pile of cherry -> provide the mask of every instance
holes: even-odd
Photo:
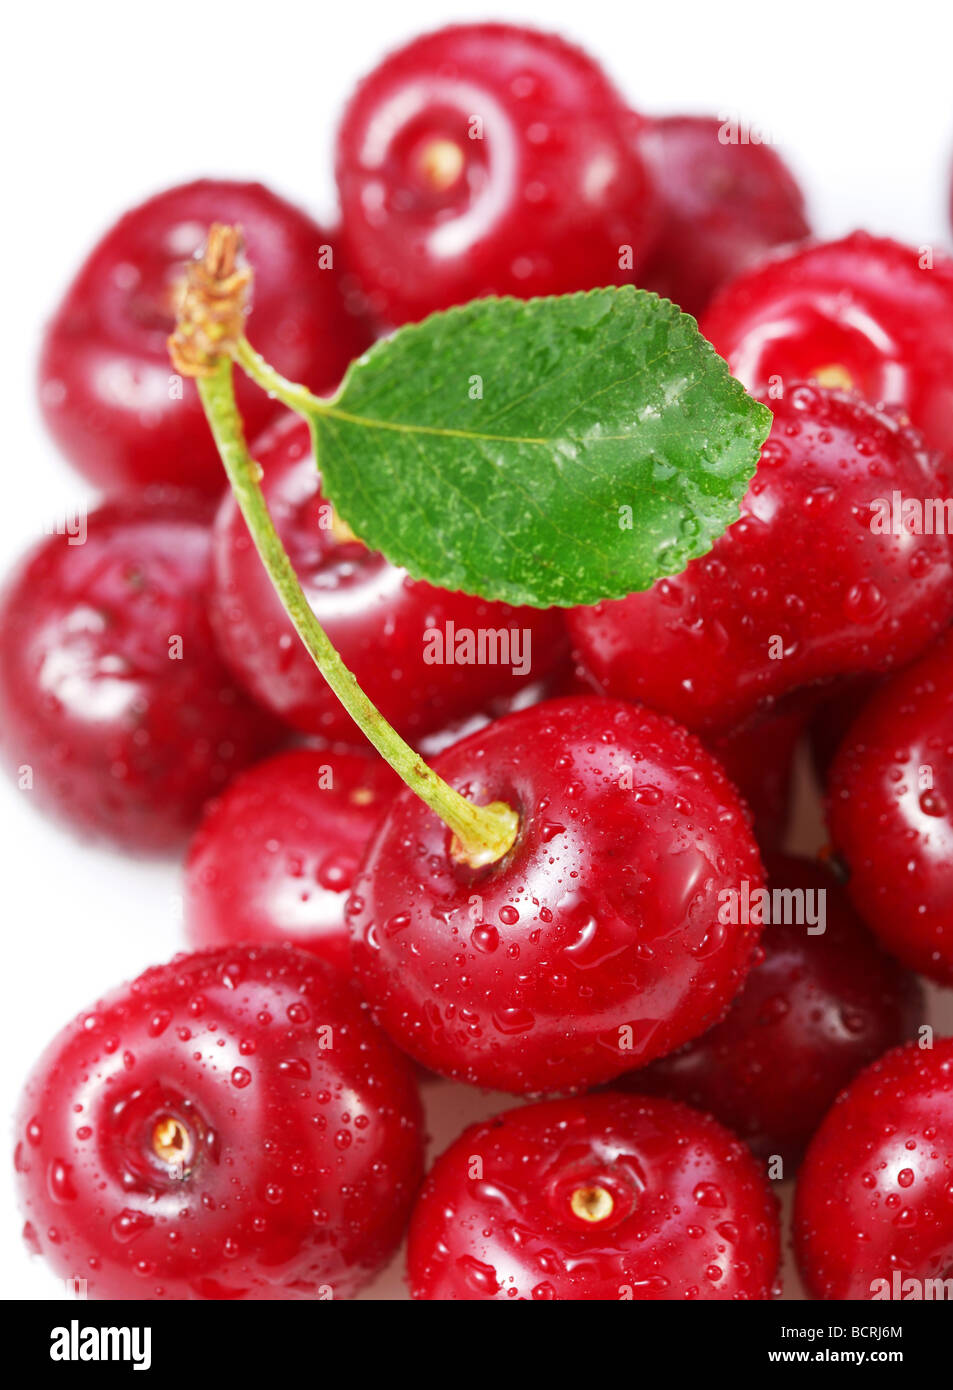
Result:
[[[926,1029],[920,976],[953,986],[953,561],[947,536],[925,526],[873,527],[875,500],[947,498],[944,458],[953,457],[953,262],[860,232],[836,243],[811,242],[797,183],[769,146],[731,138],[707,117],[638,118],[588,57],[555,38],[501,25],[427,35],[386,59],[360,86],[343,116],[336,157],[343,226],[332,235],[261,185],[203,181],[167,191],[125,215],[89,255],[47,329],[39,378],[44,418],[67,458],[106,493],[86,532],[48,537],[11,578],[0,607],[0,736],[5,761],[33,799],[77,830],[133,852],[168,852],[186,841],[187,932],[194,949],[98,1002],[58,1036],[27,1084],[15,1136],[27,1242],[97,1298],[313,1298],[350,1296],[393,1256],[410,1220],[408,1279],[417,1298],[770,1298],[775,1292],[781,1235],[771,1179],[799,1172],[794,1237],[804,1281],[817,1298],[870,1298],[876,1280],[942,1278],[953,1273],[953,1044]],[[182,268],[213,221],[241,224],[257,283],[249,336],[285,376],[330,391],[376,331],[485,294],[548,295],[630,280],[677,301],[776,418],[737,523],[683,573],[628,598],[570,612],[517,609],[418,583],[329,523],[306,427],[244,381],[238,394],[273,516],[315,612],[365,691],[454,787],[519,807],[521,834],[504,859],[476,871],[454,862],[446,829],[364,744],[294,636],[230,496],[192,382],[178,389],[165,354]],[[468,1130],[423,1177],[419,1070],[536,1099]],[[782,856],[792,752],[808,728],[824,785],[833,855],[819,865]],[[530,629],[533,671],[425,663],[426,630]],[[724,919],[726,893],[764,887],[826,893],[827,927]]]

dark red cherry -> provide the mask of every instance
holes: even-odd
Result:
[[[761,1155],[780,1155],[789,1174],[841,1088],[862,1068],[891,1047],[913,1036],[924,1017],[923,994],[916,981],[880,950],[853,911],[844,892],[827,871],[805,860],[779,856],[767,859],[771,920],[762,937],[763,960],[753,968],[743,989],[724,1021],[681,1050],[625,1078],[635,1092],[667,1095],[713,1114]]]
[[[941,254],[858,232],[839,241],[811,245],[765,262],[725,288],[703,319],[701,329],[747,387],[759,396],[776,395],[798,381],[813,379],[824,385],[854,389],[871,402],[899,407],[922,433],[929,448],[953,455],[953,260]]]
[[[413,1298],[432,1300],[731,1300],[771,1298],[779,1255],[777,1203],[749,1150],[712,1119],[671,1101],[610,1093],[520,1107],[469,1128],[437,1161],[426,1180],[412,1218],[408,1250],[408,1277]]]
[[[825,787],[834,758],[850,727],[868,699],[883,682],[884,677],[859,677],[835,685],[813,713],[809,725],[809,744],[814,770],[820,786]]]
[[[677,302],[684,311],[698,317],[717,289],[778,245],[801,240],[809,234],[802,193],[790,170],[774,149],[715,117],[677,115],[645,121],[638,135],[638,147],[651,176],[659,206],[659,236],[638,279],[639,284]]]
[[[760,862],[742,804],[721,769],[698,742],[665,718],[620,702],[584,697],[549,701],[503,718],[440,754],[435,771],[478,805],[503,801],[519,813],[520,827],[513,848],[496,863],[474,871],[452,857],[450,830],[409,791],[397,796],[369,848],[349,906],[355,964],[362,988],[384,1029],[419,1062],[447,1076],[516,1093],[539,1093],[606,1081],[681,1044],[717,1021],[744,981],[760,928],[718,924],[718,893],[762,880]]]
[[[263,489],[272,516],[314,612],[359,684],[392,725],[411,740],[482,708],[488,701],[545,675],[565,659],[567,648],[562,613],[509,606],[442,590],[417,581],[353,538],[339,535],[330,504],[323,500],[306,423],[289,415],[254,448],[264,472]],[[361,739],[356,726],[315,667],[292,626],[261,563],[232,494],[223,500],[215,531],[214,560],[215,579],[211,617],[222,652],[238,678],[265,707],[303,731],[353,743]]]
[[[78,1017],[51,1044],[25,1087],[16,1124],[15,1164],[27,1242],[62,1277],[84,1278],[91,1297],[123,1299],[312,1299],[349,1297],[389,1259],[398,1245],[422,1171],[421,1113],[411,1067],[374,1027],[347,981],[306,952],[275,946],[200,953],[154,968]]]
[[[33,551],[9,580],[0,603],[0,754],[32,801],[83,834],[105,839],[132,850],[159,851],[175,846],[193,830],[206,799],[220,790],[237,770],[275,745],[279,727],[238,689],[215,651],[206,611],[210,573],[210,507],[205,502],[168,492],[120,498],[89,514],[85,534],[53,534]]]
[[[346,110],[337,140],[337,177],[349,255],[377,312],[396,323],[488,294],[541,295],[587,289],[632,278],[655,229],[644,165],[632,138],[633,119],[593,59],[555,36],[501,23],[454,26],[423,36],[391,54],[359,85]]]
[[[802,1276],[813,1298],[840,1300],[901,1299],[947,1299],[953,1277],[953,1039],[945,1038],[924,1049],[912,1042],[887,1054],[856,1078],[832,1107],[808,1150],[798,1181],[795,1206],[795,1247]]]
[[[371,834],[401,782],[380,757],[335,749],[301,748],[277,754],[241,774],[209,807],[190,847],[185,871],[185,913],[188,938],[195,948],[250,943],[288,942],[311,951],[339,969],[350,969],[350,947],[344,912],[347,895]]]
[[[657,581],[650,590],[569,613],[570,634],[584,664],[607,694],[647,703],[694,729],[726,730],[796,690],[837,677],[868,675],[910,661],[950,620],[953,610],[953,565],[947,536],[892,529],[884,513],[896,492],[913,502],[936,496],[938,480],[916,437],[889,416],[851,395],[803,384],[772,405],[775,419],[737,520],[704,557],[693,560],[682,574]]]
[[[887,948],[903,962],[941,984],[953,985],[953,638],[948,634],[911,667],[894,676],[870,697],[850,729],[831,768],[828,783],[828,815],[832,841],[848,872],[848,890],[858,911]]]
[[[240,225],[255,272],[255,293],[248,329],[255,346],[281,372],[321,393],[335,388],[349,361],[368,345],[368,331],[347,306],[337,241],[296,208],[259,184],[204,179],[162,192],[124,215],[92,250],[60,304],[45,334],[40,364],[40,398],[45,422],[68,459],[99,487],[112,490],[165,481],[219,493],[225,483],[222,468],[193,382],[173,376],[166,341],[174,326],[176,299],[182,285],[183,263],[201,249],[212,221]],[[276,416],[276,404],[238,372],[236,383],[241,413],[252,436]]]
[[[779,712],[736,730],[707,739],[705,744],[719,761],[749,807],[757,840],[762,849],[778,849],[785,837],[791,813],[791,786],[794,756],[807,714],[799,707]]]

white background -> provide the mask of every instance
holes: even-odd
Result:
[[[689,111],[736,114],[769,129],[803,181],[817,230],[831,236],[862,226],[916,243],[949,244],[947,206],[953,138],[953,9],[947,0],[905,6],[810,0],[641,4],[531,0],[487,12],[449,0],[321,4],[321,0],[164,3],[36,3],[9,6],[4,18],[5,60],[0,105],[5,148],[0,291],[0,379],[3,385],[0,557],[2,571],[56,519],[90,497],[39,427],[34,395],[34,361],[42,322],[89,246],[120,212],[158,189],[200,175],[258,178],[325,218],[333,218],[332,148],[337,115],[353,83],[392,45],[451,20],[502,18],[558,29],[599,56],[633,105],[650,113]],[[114,984],[181,947],[178,865],[135,862],[82,846],[35,816],[24,793],[0,784],[3,943],[0,1018],[0,1109],[6,1134],[20,1085],[35,1056],[60,1026]],[[0,1162],[0,1298],[61,1296],[57,1282],[21,1248],[8,1160]],[[490,1113],[495,1101],[442,1086],[444,1112],[432,1124],[441,1146],[476,1112]],[[800,843],[812,849],[819,832],[805,826]],[[383,1287],[399,1288],[393,1273]]]

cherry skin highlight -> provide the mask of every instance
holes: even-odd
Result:
[[[854,389],[872,403],[897,407],[919,429],[929,448],[953,456],[953,259],[936,253],[928,265],[917,248],[858,232],[838,241],[809,245],[765,262],[725,287],[701,322],[702,331],[745,385],[761,398],[800,381],[815,379],[823,385]]]
[[[699,317],[716,290],[780,245],[804,239],[809,233],[802,192],[782,158],[767,144],[726,140],[723,121],[709,116],[675,115],[645,121],[638,134],[638,148],[648,168],[657,195],[660,226],[656,244],[636,282],[674,301],[686,312]]]
[[[926,1292],[923,1280],[949,1280],[953,1273],[953,1041],[945,1037],[926,1050],[911,1042],[887,1054],[856,1078],[832,1107],[808,1150],[797,1184],[794,1219],[795,1248],[801,1273],[812,1298],[835,1300],[945,1296]]]
[[[239,224],[256,276],[249,332],[256,347],[282,373],[322,394],[336,387],[348,363],[369,344],[368,330],[349,308],[337,241],[304,213],[259,184],[205,179],[168,189],[126,213],[92,250],[56,311],[45,335],[40,362],[40,400],[46,424],[69,461],[97,486],[113,491],[162,481],[219,494],[225,485],[222,467],[193,381],[173,378],[166,341],[174,326],[177,295],[183,280],[183,264],[203,247],[211,222]],[[277,413],[276,404],[240,373],[235,374],[239,407],[250,435],[260,432]]]
[[[636,123],[593,59],[555,36],[501,23],[453,26],[424,36],[390,54],[359,86],[346,109],[338,136],[336,170],[349,256],[376,311],[394,324],[490,294],[549,295],[623,282],[639,264],[654,232],[654,217],[644,165],[631,133]]]
[[[373,1026],[347,981],[307,953],[284,947],[241,947],[177,957],[122,988],[69,1025],[52,1043],[26,1085],[16,1125],[15,1167],[28,1244],[62,1276],[86,1278],[90,1297],[129,1299],[304,1299],[349,1297],[381,1268],[397,1248],[422,1171],[421,1113],[411,1067]]]
[[[762,1156],[780,1155],[789,1175],[840,1090],[863,1068],[891,1047],[912,1037],[924,1018],[923,994],[914,977],[899,969],[895,961],[880,950],[851,908],[845,893],[828,872],[807,861],[781,855],[767,860],[769,889],[795,890],[814,896],[804,902],[825,903],[826,931],[809,936],[808,924],[773,920],[765,929],[761,943],[762,956],[724,1021],[682,1049],[625,1078],[635,1092],[667,1095],[711,1113]]]
[[[517,840],[502,860],[476,871],[454,860],[450,830],[409,791],[397,796],[369,848],[348,908],[357,978],[381,1025],[415,1060],[448,1077],[516,1093],[539,1093],[596,1084],[673,1049],[717,1021],[743,983],[759,933],[758,927],[724,927],[717,922],[718,892],[761,883],[761,864],[741,801],[718,765],[699,743],[665,718],[620,702],[584,697],[549,701],[502,719],[446,750],[433,762],[437,773],[478,806],[503,801],[521,817]]]
[[[762,1300],[771,1297],[779,1256],[777,1204],[750,1151],[715,1121],[680,1104],[660,1099],[605,1093],[517,1108],[469,1128],[437,1161],[426,1180],[412,1218],[408,1250],[408,1277],[413,1298],[429,1300]]]
[[[322,497],[307,424],[289,415],[253,449],[265,473],[262,484],[267,505],[313,611],[360,686],[398,732],[413,741],[546,674],[565,659],[567,647],[562,613],[517,607],[445,591],[415,580],[360,542],[334,533],[332,508]],[[215,526],[214,585],[210,613],[221,651],[238,679],[265,707],[301,731],[352,743],[363,740],[356,726],[321,675],[297,635],[258,556],[233,496],[225,497]],[[429,659],[457,653],[459,634],[495,633],[506,629],[509,665],[499,660],[467,664]],[[489,655],[505,655],[502,645]]]
[[[838,677],[868,675],[903,664],[916,656],[953,617],[953,566],[947,536],[891,529],[874,503],[890,505],[895,490],[911,501],[937,496],[938,480],[917,436],[886,414],[847,394],[803,384],[772,405],[775,421],[741,508],[741,518],[680,575],[659,580],[647,591],[569,612],[570,635],[582,661],[602,689],[610,695],[645,702],[695,730],[726,731],[799,689]]]
[[[953,986],[953,639],[948,633],[912,666],[894,676],[875,692],[852,724],[829,772],[827,808],[831,837],[848,873],[848,890],[859,912],[887,949],[909,966],[942,985]]]
[[[0,603],[0,757],[22,787],[28,775],[31,801],[78,832],[137,851],[165,851],[179,845],[194,828],[206,800],[220,790],[238,769],[275,746],[279,726],[238,689],[216,653],[206,613],[210,568],[210,505],[167,491],[111,501],[88,516],[85,542],[73,545],[69,535],[52,535],[27,556],[8,582]]]
[[[311,951],[342,971],[350,970],[350,946],[344,911],[348,893],[369,838],[401,782],[381,758],[351,751],[303,748],[280,753],[241,774],[209,807],[188,851],[185,875],[185,914],[188,939],[195,949],[246,943],[288,943]]]

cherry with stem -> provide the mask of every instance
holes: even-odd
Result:
[[[539,1094],[606,1082],[695,1038],[722,1016],[752,965],[758,924],[727,930],[716,920],[718,897],[744,881],[759,886],[764,874],[743,804],[718,764],[688,732],[647,709],[601,697],[556,699],[504,717],[441,753],[435,771],[402,740],[362,691],[312,612],[268,512],[258,466],[249,455],[231,383],[236,360],[257,383],[314,423],[327,416],[360,420],[278,376],[244,339],[243,318],[250,273],[239,263],[236,231],[214,226],[203,262],[193,263],[172,355],[177,368],[195,376],[232,488],[268,574],[316,666],[364,733],[416,796],[398,794],[365,853],[347,907],[353,966],[377,1022],[414,1059],[445,1076],[520,1094]],[[466,442],[466,433],[449,428],[432,432]]]
[[[495,862],[505,855],[517,837],[518,814],[503,802],[477,807],[444,782],[394,730],[360,688],[313,613],[270,516],[261,488],[261,471],[249,453],[234,393],[233,358],[265,390],[294,410],[334,411],[332,405],[282,377],[253,350],[242,331],[252,273],[240,264],[240,235],[237,229],[214,224],[202,260],[191,263],[177,329],[170,339],[170,351],[177,371],[197,377],[197,385],[226,473],[259,555],[294,626],[320,672],[371,743],[403,780],[454,831],[453,858],[475,869]]]

